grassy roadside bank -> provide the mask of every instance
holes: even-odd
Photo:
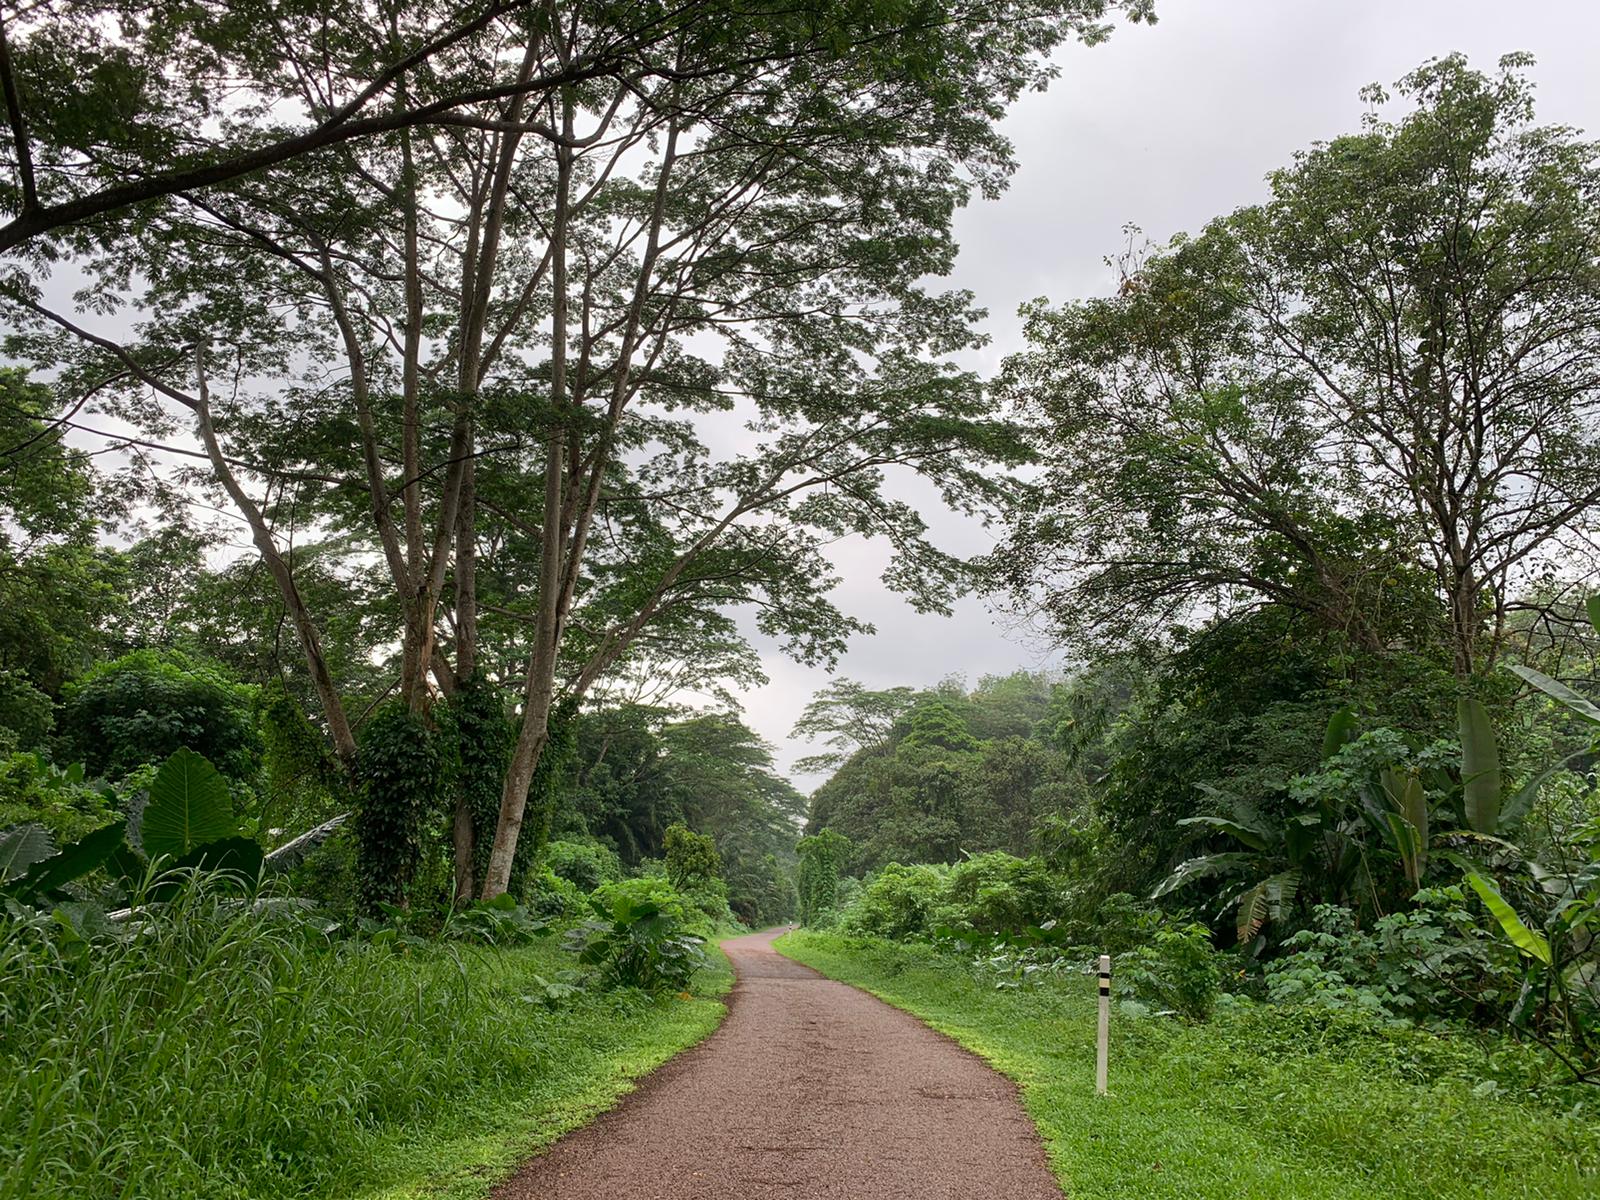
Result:
[[[0,939],[0,1200],[272,1200],[292,1196],[333,1200],[482,1197],[522,1159],[614,1103],[636,1078],[707,1036],[721,1021],[732,972],[719,952],[684,995],[595,988],[564,996],[547,984],[577,963],[554,935],[517,948],[447,943],[390,946],[357,940],[319,946],[296,929],[284,931],[222,895],[196,888],[184,909],[148,926],[144,936],[97,943],[93,956],[66,957],[35,935]]]
[[[1578,1088],[1547,1088],[1537,1097],[1514,1098],[1494,1077],[1499,1067],[1475,1047],[1429,1038],[1389,1039],[1311,1014],[1256,1010],[1220,1015],[1208,1026],[1186,1026],[1165,1018],[1113,1019],[1110,1097],[1093,1096],[1093,983],[1077,978],[1024,991],[998,991],[964,964],[927,946],[802,931],[777,940],[781,953],[905,1009],[979,1054],[1018,1083],[1067,1195],[1082,1200],[1377,1200],[1543,1200],[1600,1195],[1600,1119]]]
[[[716,1030],[727,1010],[721,999],[734,980],[725,956],[710,944],[711,967],[697,976],[688,999],[678,996],[651,1001],[599,995],[560,1012],[550,1026],[545,1057],[537,1073],[483,1090],[425,1127],[398,1131],[374,1140],[363,1171],[366,1183],[328,1187],[321,1195],[328,1200],[479,1200],[527,1159],[616,1105],[641,1078]]]
[[[721,950],[708,946],[712,966],[697,977],[690,997],[608,1005],[601,996],[563,1011],[549,1029],[549,1052],[538,1073],[479,1093],[424,1129],[399,1131],[375,1140],[365,1169],[366,1185],[357,1190],[326,1189],[326,1200],[345,1197],[362,1200],[478,1200],[534,1154],[618,1104],[642,1077],[713,1033],[727,1011],[720,998],[733,986],[733,972]]]

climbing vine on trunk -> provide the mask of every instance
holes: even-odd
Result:
[[[378,710],[363,727],[355,767],[358,801],[355,813],[358,870],[363,904],[374,910],[381,903],[405,905],[423,855],[429,827],[439,821],[447,759],[443,740],[421,717],[396,700]]]

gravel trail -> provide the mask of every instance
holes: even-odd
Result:
[[[738,976],[728,1015],[716,1034],[651,1075],[619,1107],[558,1142],[495,1192],[496,1200],[763,1200],[768,1197],[933,1200],[1062,1200],[1034,1127],[1022,1108],[1015,1086],[976,1057],[897,1009],[776,954],[771,930],[722,942]]]

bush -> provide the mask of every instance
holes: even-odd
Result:
[[[546,845],[543,857],[544,864],[556,876],[572,884],[585,893],[621,878],[622,872],[620,861],[614,851],[597,843],[553,840]]]
[[[1206,1021],[1212,1013],[1220,987],[1221,975],[1219,959],[1207,927],[1197,924],[1181,924],[1158,929],[1148,944],[1126,952],[1116,960],[1114,975],[1122,995],[1156,1007],[1173,1011],[1191,1021]]]
[[[253,782],[260,768],[262,745],[254,720],[254,688],[233,681],[220,668],[177,651],[140,650],[99,665],[68,686],[62,714],[63,740],[72,757],[85,763],[90,773],[118,779],[143,764],[165,760],[183,747],[201,754],[234,782]]]
[[[709,835],[695,833],[682,823],[675,823],[666,830],[664,841],[666,875],[675,887],[687,892],[721,879],[721,860],[713,838]]]
[[[901,940],[929,935],[933,928],[933,913],[942,900],[946,882],[946,868],[930,865],[907,866],[890,862],[869,878],[849,906],[841,910],[840,922],[846,931]]]
[[[597,969],[601,983],[610,987],[630,987],[654,993],[686,990],[695,971],[705,965],[704,939],[690,930],[689,907],[667,880],[656,877],[643,877],[605,885],[591,897],[591,906],[598,919],[586,922],[569,933],[568,946],[577,952],[581,963]]]
[[[1509,1006],[1520,990],[1522,973],[1514,951],[1498,943],[1478,928],[1459,886],[1418,890],[1411,910],[1381,917],[1370,929],[1359,929],[1351,909],[1327,904],[1314,907],[1311,926],[1288,937],[1281,948],[1288,952],[1264,966],[1266,994],[1273,1002],[1366,1012],[1390,1021],[1453,1017],[1472,1018],[1481,1004],[1490,1011]]]
[[[588,896],[579,886],[551,870],[549,866],[542,866],[530,873],[524,884],[523,903],[533,914],[550,919],[566,919],[576,917],[588,909]]]
[[[1021,934],[1060,917],[1061,889],[1045,863],[1039,858],[1022,859],[1000,851],[970,857],[950,868],[935,923],[984,934],[1001,936]]]
[[[1126,893],[1113,893],[1101,901],[1084,928],[1078,930],[1078,941],[1098,954],[1105,953],[1117,956],[1149,943],[1167,920],[1164,914],[1150,902],[1138,899]]]
[[[50,697],[32,685],[26,677],[17,672],[0,669],[0,753],[33,749],[43,742],[54,727],[54,706]]]
[[[116,815],[115,797],[105,785],[86,779],[86,773],[81,763],[58,769],[41,754],[23,753],[0,757],[0,828],[29,823],[43,824],[60,844],[73,841],[104,825]]]

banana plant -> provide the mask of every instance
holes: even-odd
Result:
[[[1595,936],[1600,929],[1600,861],[1551,863],[1524,860],[1514,845],[1496,838],[1501,854],[1509,856],[1510,866],[1502,873],[1517,889],[1516,901],[1508,897],[1500,882],[1486,874],[1479,863],[1453,853],[1448,855],[1483,903],[1499,935],[1515,949],[1525,968],[1522,989],[1508,1016],[1511,1023],[1544,1037],[1557,1032],[1564,1046],[1559,1049],[1546,1040],[1580,1078],[1600,1078],[1600,1051],[1595,1024],[1600,1017],[1600,959]],[[1593,744],[1600,745],[1600,706],[1568,686],[1530,667],[1515,664],[1510,670],[1553,699],[1593,730]],[[1488,829],[1473,819],[1473,804],[1467,803],[1469,822],[1478,834],[1502,833],[1522,819],[1548,778],[1565,768],[1570,756],[1522,788]],[[1493,735],[1485,720],[1469,733],[1478,757],[1468,754],[1469,718],[1463,709],[1464,786],[1490,776],[1498,789],[1498,763],[1482,755],[1486,744],[1492,753]],[[1600,634],[1600,597],[1591,597],[1585,606],[1591,623]],[[1469,775],[1465,760],[1482,768],[1477,775]],[[1475,713],[1470,724],[1480,724]]]
[[[1244,848],[1199,855],[1180,864],[1152,892],[1151,899],[1163,897],[1202,878],[1223,878],[1220,913],[1237,906],[1235,930],[1241,944],[1255,938],[1268,921],[1282,922],[1290,915],[1307,874],[1325,875],[1329,853],[1328,838],[1339,838],[1339,831],[1325,827],[1320,813],[1314,811],[1291,814],[1286,820],[1268,817],[1243,798],[1203,784],[1201,791],[1230,809],[1229,816],[1211,815],[1182,819],[1179,824],[1225,835]]]

